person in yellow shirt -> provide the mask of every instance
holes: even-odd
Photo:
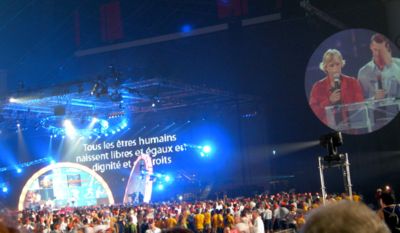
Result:
[[[224,219],[222,213],[222,212],[223,211],[219,210],[217,212],[217,233],[223,233],[224,231]]]
[[[212,229],[212,233],[217,233],[218,223],[218,215],[216,210],[213,210],[211,214],[212,215],[211,219]]]
[[[229,208],[228,210],[227,208],[225,218],[225,223],[226,223],[224,227],[229,227],[231,229],[234,223],[234,217],[231,213]]]
[[[168,217],[166,221],[166,227],[169,228],[173,228],[177,225],[177,221],[175,217],[174,218],[170,212],[168,215]]]
[[[361,200],[361,196],[353,192],[353,201],[358,202],[362,201]]]
[[[197,233],[203,233],[204,229],[204,221],[205,217],[201,212],[199,208],[198,210],[197,208],[196,213],[194,217],[194,222],[195,228]]]
[[[204,233],[211,233],[211,214],[209,210],[209,208],[206,208],[204,212]]]

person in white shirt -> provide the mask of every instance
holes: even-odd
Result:
[[[161,233],[161,229],[155,226],[155,222],[154,219],[149,219],[149,229],[146,230],[145,233]]]
[[[258,209],[253,209],[252,213],[253,225],[252,229],[252,233],[264,233],[264,225],[260,215]]]

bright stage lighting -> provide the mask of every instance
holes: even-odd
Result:
[[[65,128],[66,135],[70,136],[71,137],[76,135],[76,131],[71,121],[71,120],[66,119],[65,121],[64,119],[63,125]]]
[[[164,179],[166,182],[170,182],[171,181],[171,177],[169,175],[165,175]]]
[[[12,97],[10,99],[9,97],[9,102],[12,103],[17,103],[18,101],[18,100]]]
[[[186,24],[181,27],[181,31],[184,33],[188,33],[188,32],[192,31],[192,26],[188,24]]]
[[[94,124],[98,122],[99,121],[98,118],[94,117],[92,119],[92,123]]]
[[[101,120],[101,122],[100,123],[103,129],[108,129],[109,127],[109,122],[105,120]]]
[[[203,145],[202,151],[206,154],[210,153],[212,150],[211,146],[207,145],[205,145],[204,147]]]
[[[22,169],[20,168],[18,168],[16,169],[17,173],[22,173]]]
[[[181,195],[180,194],[178,198],[181,202],[183,200],[183,196]]]
[[[162,190],[164,189],[164,185],[162,184],[158,184],[157,187],[157,189],[161,191]]]
[[[2,186],[2,191],[3,193],[7,193],[8,191],[8,187],[4,186],[3,188]]]

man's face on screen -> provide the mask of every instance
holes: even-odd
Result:
[[[387,46],[386,48],[385,43],[378,43],[374,41],[370,44],[370,47],[374,61],[377,65],[383,65],[384,63],[384,57],[383,59],[384,54],[390,52],[387,50]]]

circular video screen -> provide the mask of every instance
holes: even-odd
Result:
[[[19,201],[18,208],[19,210],[28,209],[41,209],[45,207],[56,209],[71,207],[102,205],[109,205],[114,203],[113,196],[109,187],[102,177],[90,169],[80,164],[66,162],[64,163],[57,163],[45,167],[36,172],[27,182],[23,188]]]
[[[318,119],[333,130],[355,135],[368,133],[378,130],[390,122],[398,114],[400,107],[400,58],[399,49],[383,34],[364,29],[351,29],[339,32],[324,40],[313,53],[308,63],[305,76],[305,89],[309,105]]]

